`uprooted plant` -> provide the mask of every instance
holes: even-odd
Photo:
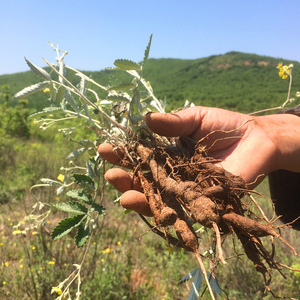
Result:
[[[150,83],[143,78],[143,70],[148,58],[152,35],[141,64],[122,59],[114,61],[117,70],[125,71],[134,78],[131,82],[109,87],[104,87],[82,73],[65,65],[63,59],[67,52],[61,53],[57,47],[52,46],[57,52],[57,65],[53,66],[48,63],[53,73],[58,75],[58,81],[53,80],[49,73],[26,60],[30,68],[45,81],[24,89],[15,95],[15,99],[23,98],[40,90],[49,89],[53,105],[32,116],[36,118],[36,123],[42,123],[41,128],[45,129],[58,121],[85,120],[80,124],[60,130],[67,136],[79,126],[85,126],[94,131],[97,136],[96,140],[79,140],[80,148],[71,153],[66,159],[70,160],[87,151],[91,156],[84,169],[75,165],[66,169],[62,182],[50,179],[42,179],[43,183],[32,188],[43,186],[58,186],[58,194],[76,184],[78,188],[66,192],[74,200],[52,206],[71,215],[62,221],[53,229],[52,238],[59,239],[73,230],[77,230],[75,240],[78,247],[83,246],[91,237],[99,217],[104,213],[103,201],[104,173],[106,161],[98,155],[97,147],[103,143],[113,144],[116,153],[120,158],[119,163],[132,169],[134,176],[138,177],[149,204],[153,217],[153,224],[141,216],[151,230],[166,240],[169,244],[183,248],[194,253],[200,266],[201,273],[195,286],[201,288],[202,273],[212,298],[216,299],[216,293],[223,293],[215,280],[214,269],[218,262],[227,263],[222,248],[222,241],[226,236],[235,235],[241,243],[248,259],[252,261],[257,271],[262,274],[268,291],[271,278],[271,268],[281,272],[282,265],[274,259],[275,247],[272,239],[278,239],[285,244],[296,254],[295,249],[284,240],[273,223],[269,221],[253,196],[254,191],[248,191],[242,178],[232,175],[216,165],[218,161],[208,156],[207,149],[202,145],[206,137],[199,141],[188,138],[164,138],[150,131],[143,122],[143,114],[155,110],[163,113],[166,105],[154,96]],[[216,246],[211,249],[216,256],[206,257],[199,253],[199,233],[193,228],[197,223],[213,232],[212,238]],[[78,282],[77,300],[80,296],[80,272],[84,259],[71,276],[57,286],[63,290],[60,298],[69,294],[69,287],[77,278]],[[38,201],[40,205],[35,205],[33,211],[25,220],[32,221],[34,226],[41,224],[53,208],[38,216],[34,212],[45,205]],[[66,70],[76,72],[80,79],[79,88],[66,79]],[[100,99],[96,91],[90,88],[92,84],[108,93],[105,99]],[[270,236],[271,252],[267,243],[262,244],[261,237]],[[251,210],[246,198],[251,200],[260,215]],[[209,261],[211,272],[207,272],[203,262],[204,259]],[[87,92],[95,97],[94,101],[87,99]],[[195,300],[199,291],[191,289]],[[49,113],[56,115],[57,119],[47,118]],[[193,104],[186,103],[185,108]],[[198,272],[194,270],[191,276]]]

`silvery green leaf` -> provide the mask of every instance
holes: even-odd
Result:
[[[46,108],[45,108],[41,111],[33,114],[28,117],[29,118],[31,118],[38,115],[42,115],[46,113],[54,113],[58,111],[61,111],[62,110],[61,107],[48,107]]]
[[[115,59],[114,65],[119,68],[123,70],[136,70],[140,71],[141,70],[141,66],[137,63],[134,62],[130,60],[124,59],[117,59],[116,61]]]
[[[144,56],[142,64],[142,67],[143,69],[148,59],[149,54],[151,45],[152,38],[153,34],[151,34],[148,44],[145,50]]]
[[[49,87],[51,97],[52,101],[55,101],[56,99],[56,92],[54,88],[54,86],[52,82],[50,82]]]
[[[59,76],[59,82],[63,84],[64,82],[64,81],[63,77],[67,76],[66,75],[66,71],[65,64],[63,60],[61,60],[59,64],[59,74],[63,76],[61,76]]]
[[[46,184],[49,184],[51,186],[61,186],[63,185],[62,182],[57,181],[50,179],[46,178],[42,178],[41,181]]]
[[[107,95],[107,100],[116,101],[131,102],[129,101],[131,100],[126,97],[119,95],[109,95],[108,97]]]
[[[72,159],[77,156],[83,153],[89,149],[84,147],[83,148],[77,149],[69,154],[66,158],[66,160],[68,160]]]
[[[86,164],[87,169],[88,173],[88,174],[91,178],[95,178],[96,176],[95,170],[94,170],[93,166],[90,161],[87,161]]]
[[[61,103],[63,99],[65,90],[65,87],[61,85],[60,85],[57,91],[56,100],[57,98],[58,103]]]
[[[63,192],[64,188],[63,184],[62,186],[57,189],[56,191],[57,195],[59,195]]]
[[[74,110],[75,111],[79,114],[80,112],[80,110],[76,102],[72,96],[72,95],[69,90],[66,90],[65,92],[65,96],[68,102]]]
[[[85,97],[86,89],[86,81],[87,81],[85,77],[81,76],[79,77],[81,77],[80,85],[80,89],[81,95],[82,93]]]
[[[27,97],[32,94],[43,89],[50,84],[49,83],[48,81],[43,81],[25,88],[20,91],[13,96],[13,100],[20,99]]]
[[[38,76],[46,80],[51,81],[51,77],[49,73],[43,69],[33,64],[25,58],[27,64],[34,73]]]

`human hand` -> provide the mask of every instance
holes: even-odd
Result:
[[[289,169],[294,168],[287,156],[291,156],[291,148],[286,147],[283,140],[278,138],[278,134],[282,132],[287,134],[289,132],[288,125],[291,119],[295,122],[300,120],[298,117],[290,115],[276,115],[256,117],[217,108],[197,107],[193,107],[188,109],[180,111],[174,114],[152,113],[146,115],[145,118],[146,123],[151,130],[162,136],[188,136],[196,140],[203,139],[202,144],[205,145],[208,151],[208,155],[222,161],[218,164],[228,171],[235,175],[241,176],[245,181],[249,188],[253,188],[261,182],[266,175],[275,170],[280,168]],[[105,176],[107,181],[120,191],[125,193],[121,196],[120,204],[126,208],[131,209],[145,215],[151,215],[147,200],[143,194],[137,179],[132,182],[131,174],[121,169],[110,169]],[[110,162],[114,164],[119,161],[119,156],[113,152],[113,146],[107,144],[103,144],[98,147],[99,154]]]

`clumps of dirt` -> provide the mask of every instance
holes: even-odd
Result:
[[[263,275],[267,289],[271,280],[270,269],[276,269],[281,272],[280,268],[282,265],[274,260],[275,247],[272,242],[272,252],[266,249],[260,238],[266,236],[278,238],[284,243],[296,254],[295,249],[284,240],[276,230],[275,225],[250,211],[249,206],[243,202],[242,197],[249,192],[243,179],[228,172],[215,164],[216,160],[208,156],[204,148],[198,141],[197,145],[186,139],[181,138],[176,142],[176,146],[159,144],[156,140],[140,140],[122,147],[118,146],[118,153],[123,152],[122,165],[133,167],[134,173],[139,179],[153,215],[154,226],[148,223],[152,230],[172,244],[194,252],[207,282],[206,273],[204,265],[198,251],[198,237],[191,223],[198,223],[214,231],[215,235],[217,253],[220,261],[227,264],[222,249],[222,236],[235,234],[243,246],[246,255],[253,263],[257,271]],[[171,236],[169,228],[174,227],[177,237]]]

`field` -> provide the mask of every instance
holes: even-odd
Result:
[[[95,231],[84,257],[86,246],[80,249],[75,246],[72,233],[57,241],[52,241],[50,233],[64,214],[54,208],[49,217],[42,222],[42,227],[32,228],[26,232],[15,230],[14,226],[21,222],[21,229],[29,225],[31,220],[23,220],[30,212],[37,199],[45,203],[60,203],[66,199],[65,193],[57,195],[55,188],[38,187],[30,191],[30,187],[41,183],[40,178],[50,178],[54,180],[63,173],[62,166],[68,168],[86,161],[87,157],[81,156],[71,164],[65,161],[65,157],[74,149],[74,144],[53,126],[45,131],[39,129],[32,118],[27,120],[28,114],[36,109],[23,100],[11,106],[10,95],[2,98],[0,113],[0,166],[1,170],[0,185],[0,254],[1,258],[0,285],[0,299],[32,299],[39,300],[56,299],[60,293],[59,283],[69,276],[85,257],[81,275],[81,299],[141,299],[176,300],[187,298],[191,287],[191,280],[178,286],[178,281],[197,266],[197,262],[191,254],[186,251],[172,250],[166,243],[151,232],[136,213],[126,214],[117,202],[113,202],[120,196],[112,187],[107,189],[104,204],[107,213],[97,221]],[[219,264],[217,278],[223,291],[223,299],[247,299],[272,299],[272,295],[264,295],[265,286],[261,276],[246,258],[235,254],[226,267]],[[300,274],[285,270],[286,280],[279,273],[274,271],[271,287],[275,295],[292,296],[299,300]],[[285,265],[300,268],[299,259],[284,245],[276,243],[276,259]],[[283,228],[282,235],[300,253],[300,233]],[[94,132],[85,127],[71,137],[75,141],[83,137],[96,138]],[[267,213],[269,218],[273,217],[270,203],[261,196],[256,199]],[[232,240],[229,236],[223,247],[226,257],[232,252]],[[262,195],[269,196],[267,179],[257,189]],[[171,102],[171,107],[176,106],[187,95],[183,91],[180,97]],[[205,248],[209,233],[204,232],[199,246]],[[213,66],[225,64],[214,57],[209,60]],[[77,282],[69,289],[76,295]],[[149,68],[149,77],[155,76],[155,69]],[[210,299],[210,294],[206,291],[201,299]],[[237,254],[242,252],[237,242],[235,248]],[[257,106],[254,98],[250,108]],[[41,207],[40,213],[46,212],[46,207]],[[196,65],[200,68],[203,61],[198,61]],[[195,63],[186,72],[192,72]],[[269,104],[279,105],[273,102],[264,104],[267,108]],[[169,97],[178,91],[171,90]],[[237,110],[241,104],[237,105],[231,107]],[[218,94],[211,99],[216,99],[222,95]],[[222,106],[227,107],[231,104],[227,102]],[[232,63],[227,56],[227,64]],[[218,106],[216,102],[212,102],[214,106]],[[205,71],[215,70],[214,67]]]

